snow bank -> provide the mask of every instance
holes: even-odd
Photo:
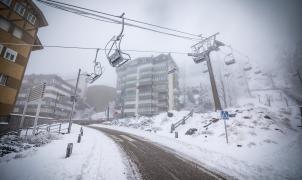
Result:
[[[0,169],[1,179],[10,180],[22,180],[26,179],[35,180],[78,179],[96,179],[109,180],[116,179],[123,180],[130,176],[129,172],[126,166],[126,159],[124,159],[118,146],[110,139],[99,131],[84,127],[84,134],[81,143],[77,143],[77,138],[80,131],[80,127],[74,123],[71,134],[61,135],[59,139],[55,140],[50,143],[40,147],[34,147],[19,153],[11,153],[16,157],[8,161],[0,161]],[[74,143],[73,150],[71,157],[66,159],[65,157],[66,149],[68,143]]]
[[[220,118],[220,113],[208,113],[202,114],[194,113],[193,117],[188,119],[187,123],[176,128],[180,138],[175,139],[173,134],[169,133],[171,125],[180,119],[189,112],[175,112],[172,118],[167,117],[166,113],[161,114],[152,118],[142,117],[137,120],[134,118],[117,120],[113,121],[111,126],[97,125],[124,131],[138,135],[165,146],[206,166],[211,169],[225,173],[240,179],[302,179],[302,174],[301,170],[302,164],[302,130],[296,126],[300,124],[298,107],[269,107],[254,103],[249,103],[237,108],[228,109],[229,113],[236,116],[227,121],[227,127],[229,138],[229,144],[226,144],[225,135],[224,124],[222,120],[214,120]],[[191,128],[196,128],[197,130],[192,136],[184,134]]]

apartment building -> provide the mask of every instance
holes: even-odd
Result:
[[[41,27],[47,26],[48,24],[41,10],[30,0],[0,0],[0,121],[8,121],[10,114],[13,110],[16,100],[27,65],[31,51],[42,49],[41,47],[33,46],[21,46],[15,44],[30,44],[41,45],[39,38],[37,36],[38,29]]]
[[[72,103],[70,97],[74,91],[74,87],[63,80],[59,76],[55,75],[38,75],[32,74],[34,75],[28,75],[24,76],[23,82],[18,96],[14,110],[14,113],[22,114],[27,98],[30,88],[41,83],[45,82],[46,84],[45,92],[43,100],[41,107],[40,116],[49,117],[63,118],[67,118],[71,111]],[[29,103],[26,114],[31,115],[35,115],[37,108],[38,102],[34,101]]]
[[[150,116],[155,115],[161,112],[165,112],[179,108],[178,107],[177,95],[178,91],[178,68],[171,55],[169,54],[162,54],[155,57],[143,57],[135,59],[116,69],[117,75],[117,92],[116,107],[120,112],[122,116]]]

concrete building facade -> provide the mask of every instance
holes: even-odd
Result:
[[[17,99],[16,105],[14,109],[14,113],[18,114],[22,114],[26,100],[28,95],[29,89],[35,85],[45,82],[46,84],[45,92],[41,107],[40,116],[49,117],[57,119],[68,119],[71,112],[72,106],[71,96],[73,95],[75,88],[76,87],[72,85],[63,80],[62,78],[56,75],[36,75],[25,75],[20,92]],[[37,109],[38,104],[37,100],[29,103],[28,108],[26,114],[29,115],[34,115]],[[85,103],[82,98],[78,98],[76,109],[82,111],[91,107]],[[78,95],[82,92],[79,88],[77,91]]]
[[[41,45],[39,38],[37,36],[38,28],[49,25],[48,24],[43,14],[37,6],[30,0],[0,0],[0,122],[7,122],[10,114],[13,110],[16,100],[27,65],[31,51],[42,49],[41,47],[33,46],[21,46],[15,44],[28,44]]]
[[[116,69],[117,75],[117,92],[116,107],[120,112],[122,116],[152,116],[161,112],[165,112],[179,108],[178,107],[177,95],[178,91],[178,69],[176,64],[170,54],[162,54],[155,57],[144,57],[135,59]],[[172,69],[176,69],[171,73],[167,73]]]

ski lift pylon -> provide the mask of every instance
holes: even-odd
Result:
[[[125,25],[124,21],[124,17],[125,13],[124,13],[119,17],[122,18],[122,29],[118,36],[113,36],[107,44],[106,43],[105,50],[105,54],[111,66],[115,67],[119,67],[126,63],[127,61],[131,60],[131,58],[129,54],[122,51],[120,47],[122,38],[123,38],[124,25]],[[108,45],[111,44],[110,46]],[[111,48],[108,48],[109,47]]]

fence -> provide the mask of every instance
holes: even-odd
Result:
[[[3,134],[7,133],[11,131],[17,131],[20,129],[21,115],[19,114],[11,114],[8,120],[7,124],[0,125],[0,134]],[[48,117],[42,117],[40,116],[38,120],[38,125],[46,124],[51,125],[49,124],[59,123],[63,123],[69,121],[67,120],[56,120],[52,118]],[[24,129],[31,127],[34,125],[34,118],[36,117],[29,115],[25,115],[23,126]]]
[[[193,108],[189,113],[180,120],[175,123],[172,123],[171,128],[170,134],[171,132],[172,134],[174,130],[182,124],[185,124],[185,121],[191,117],[193,116]]]
[[[52,133],[64,134],[68,132],[68,123],[63,123],[65,122],[59,123],[55,122],[51,124],[41,124],[37,126],[36,133],[35,135],[45,132]],[[25,136],[32,135],[33,129],[33,127],[25,127],[27,128],[23,128],[6,132],[0,134],[0,136],[7,135],[14,135]]]

